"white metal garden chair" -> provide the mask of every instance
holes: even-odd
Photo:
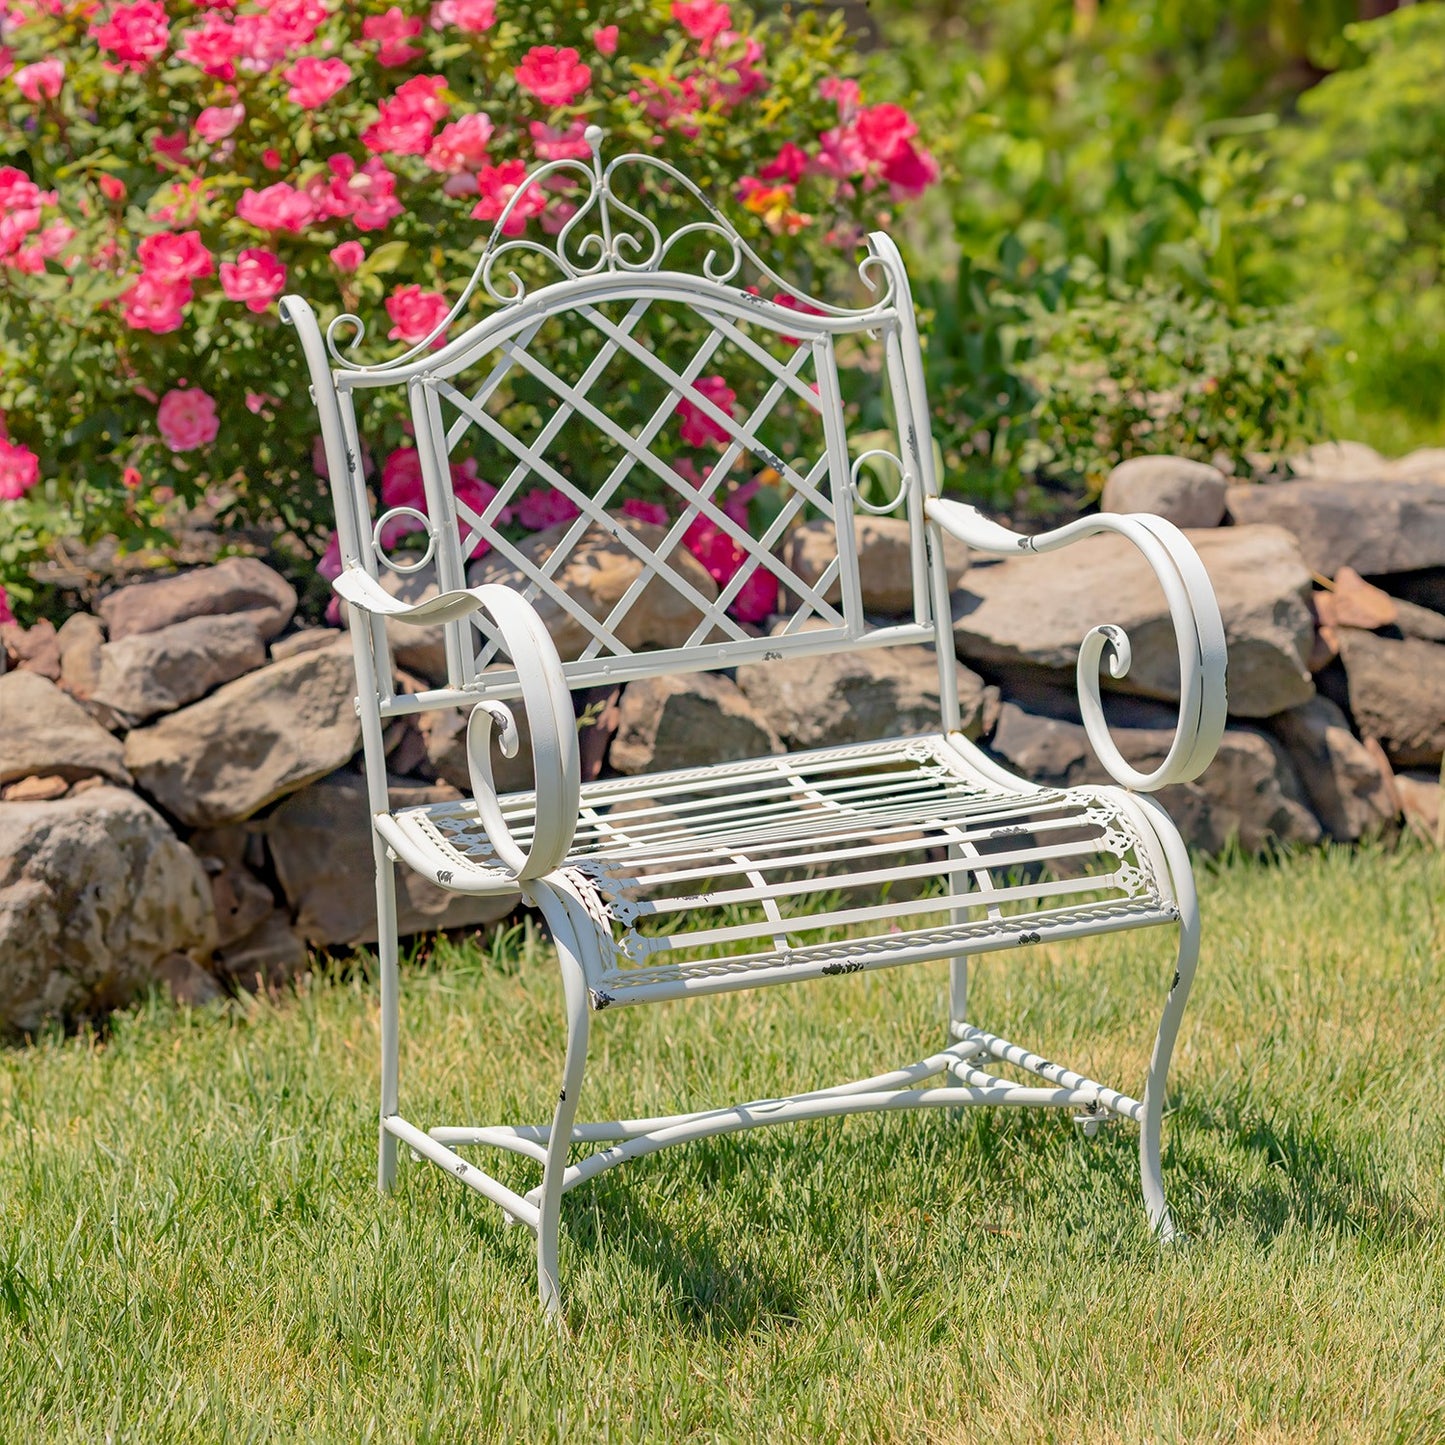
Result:
[[[1199,775],[1215,753],[1225,719],[1224,636],[1212,589],[1192,547],[1170,523],[1145,515],[1100,515],[1030,538],[939,494],[909,282],[893,242],[875,233],[860,271],[871,294],[852,310],[804,296],[766,266],[687,177],[656,157],[624,156],[604,164],[595,127],[591,160],[544,164],[527,184],[570,185],[578,208],[551,244],[506,234],[515,195],[450,315],[427,340],[382,365],[348,361],[336,337],[360,338],[360,321],[339,316],[324,337],[306,300],[286,296],[282,314],[299,330],[323,434],[345,567],[334,588],[350,607],[375,848],[381,972],[380,1188],[392,1185],[399,1142],[439,1165],[535,1232],[542,1302],[556,1309],[561,1196],[613,1166],[672,1144],[764,1125],[877,1110],[994,1105],[1066,1110],[1087,1124],[1122,1116],[1139,1124],[1143,1194],[1155,1230],[1173,1234],[1161,1179],[1160,1132],[1167,1068],[1196,963],[1200,927],[1189,859],[1176,828],[1148,792]],[[1051,552],[1104,530],[1125,536],[1143,554],[1166,594],[1177,636],[1181,697],[1177,735],[1164,763],[1143,775],[1113,745],[1100,704],[1098,667],[1128,670],[1129,641],[1118,627],[1095,626],[1082,641],[1077,677],[1087,735],[1118,787],[1043,788],[1011,776],[961,734],[942,533],[985,553]],[[593,1012],[926,961],[951,961],[949,1042],[917,1063],[813,1092],[662,1118],[576,1123]],[[399,1112],[396,861],[459,893],[520,893],[543,916],[557,950],[569,1032],[552,1122],[421,1127]],[[943,712],[937,734],[581,784],[572,690],[644,677],[920,642],[936,646]],[[1120,930],[1178,924],[1178,949],[1141,1098],[1114,1089],[976,1025],[966,1007],[969,956]],[[392,809],[382,732],[391,718],[459,705],[472,708],[467,733],[474,800]],[[376,513],[364,482],[358,407],[374,388],[403,388],[424,475],[426,506]],[[859,506],[906,515],[912,534],[913,616],[883,623],[865,616],[851,516]],[[860,458],[851,457],[840,364],[875,345],[898,441],[880,450],[901,480],[888,505],[865,501]],[[643,565],[608,616],[593,616],[555,581],[586,528],[601,527]],[[386,624],[445,625],[449,685],[413,694],[395,693]],[[646,587],[672,589],[696,611],[685,645],[641,652],[623,643],[624,621]],[[578,510],[545,560],[503,524],[524,488],[552,487]],[[700,518],[732,539],[746,565],[711,594],[684,565],[683,536]],[[804,516],[836,521],[836,556],[811,582],[783,563],[780,539]],[[496,727],[504,753],[515,751],[514,699],[529,722],[536,792],[497,797],[488,756]],[[779,616],[766,636],[730,615],[745,575],[756,565],[777,578]],[[705,478],[667,449],[681,404],[713,426],[719,453]],[[768,468],[782,506],[764,528],[744,527],[723,488]],[[513,1151],[542,1166],[538,1186],[521,1195],[456,1151],[477,1144]],[[671,506],[666,526],[631,526],[616,518],[622,485],[641,482]],[[412,569],[434,564],[441,594],[409,606],[380,585],[381,568]],[[484,540],[523,585],[467,585],[467,560]],[[563,661],[533,605],[540,600],[587,639]],[[729,407],[698,380],[722,367],[756,382]],[[676,229],[644,216],[632,186],[648,187],[655,203],[697,207]],[[496,495],[453,486],[453,469],[469,454]],[[420,555],[383,546],[384,528],[416,527]],[[492,305],[443,342],[478,288]],[[545,258],[554,278],[530,290],[521,273]],[[668,359],[667,337],[687,336],[690,356]],[[608,460],[588,478],[574,475],[584,456]],[[775,301],[742,284],[748,273],[775,289]]]

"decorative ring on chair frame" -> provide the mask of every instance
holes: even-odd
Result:
[[[409,575],[421,571],[431,560],[435,551],[435,538],[430,519],[426,513],[417,508],[409,506],[397,506],[387,510],[377,518],[372,531],[372,547],[375,555],[381,563],[395,573]],[[426,549],[416,562],[406,563],[395,560],[386,551],[381,541],[382,530],[392,519],[403,515],[414,517],[421,522],[421,531],[425,532],[427,539]],[[409,530],[404,535],[412,535]]]
[[[874,448],[861,453],[853,462],[850,469],[850,489],[857,505],[871,515],[884,516],[893,513],[906,497],[912,478],[902,461],[896,454],[885,448]],[[860,472],[864,463],[875,457],[881,457],[892,463],[898,470],[900,479],[897,492],[883,505],[872,504],[864,498],[859,483]]]

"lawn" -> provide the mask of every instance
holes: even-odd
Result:
[[[664,1151],[573,1193],[564,1206],[565,1329],[553,1330],[537,1312],[530,1236],[430,1166],[406,1161],[393,1199],[373,1193],[376,987],[365,969],[336,970],[281,998],[189,1013],[158,1001],[119,1017],[108,1037],[56,1037],[0,1055],[0,1436],[5,1441],[788,1439],[937,1441],[1445,1439],[1445,1050],[1445,865],[1416,849],[1304,854],[1273,866],[1234,860],[1204,878],[1205,954],[1171,1078],[1165,1177],[1186,1243],[1162,1250],[1144,1228],[1132,1125],[1114,1124],[1089,1141],[1061,1117],[931,1113],[820,1122]],[[918,1056],[943,1040],[945,971],[928,966],[685,1006],[608,1013],[597,1021],[585,1112],[651,1112],[823,1083]],[[407,972],[403,1021],[403,1107],[419,1123],[548,1114],[561,1042],[557,982],[541,939],[520,927],[486,950],[444,942]],[[1157,931],[985,959],[975,970],[977,1020],[1136,1091],[1173,952]]]

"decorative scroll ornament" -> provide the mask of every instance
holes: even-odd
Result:
[[[512,264],[523,257],[536,257],[555,272],[557,282],[607,274],[643,274],[667,271],[680,243],[699,238],[708,248],[693,273],[721,286],[734,283],[746,265],[787,296],[824,316],[855,319],[892,302],[895,284],[892,272],[876,253],[864,258],[857,269],[864,284],[876,297],[865,309],[842,307],[807,294],[767,265],[717,206],[684,172],[660,157],[628,152],[604,164],[601,152],[604,130],[593,124],[584,136],[592,152],[590,162],[572,158],[547,162],[533,170],[515,190],[496,221],[475,269],[447,315],[422,339],[400,355],[380,363],[360,365],[342,353],[362,344],[367,330],[360,317],[346,312],[334,318],[326,330],[326,347],[333,360],[350,371],[381,372],[404,366],[430,350],[464,312],[479,288],[499,307],[515,306],[527,297],[527,286]],[[575,182],[578,192],[566,198],[577,206],[550,244],[523,236],[507,237],[506,227],[527,193],[559,177]],[[627,192],[639,201],[649,176],[661,180],[664,192],[689,197],[706,215],[668,231],[618,193],[620,182],[630,177],[639,179]],[[762,309],[775,304],[742,291]]]

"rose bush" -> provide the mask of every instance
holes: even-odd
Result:
[[[710,0],[613,0],[600,7],[553,0],[441,0],[355,7],[315,0],[0,0],[0,580],[23,610],[33,599],[27,569],[57,535],[116,533],[125,545],[161,538],[181,508],[209,495],[239,519],[262,522],[321,552],[330,509],[313,461],[314,425],[297,348],[277,317],[276,298],[294,288],[328,311],[385,309],[395,344],[422,342],[447,312],[489,231],[529,168],[542,160],[585,155],[584,128],[601,123],[614,150],[642,149],[672,160],[719,196],[731,194],[749,225],[806,278],[839,263],[866,228],[934,182],[938,170],[904,109],[865,102],[843,26],[808,12],[793,22],[757,23],[744,8]],[[407,479],[404,418],[371,418],[382,466],[374,479],[383,504],[420,494]],[[532,189],[509,215],[508,233],[554,234],[569,214],[567,195]],[[558,520],[561,498],[541,492],[522,500],[513,524],[524,529]],[[696,538],[710,568],[728,573],[717,538]],[[712,422],[688,415],[688,445],[712,442]]]

